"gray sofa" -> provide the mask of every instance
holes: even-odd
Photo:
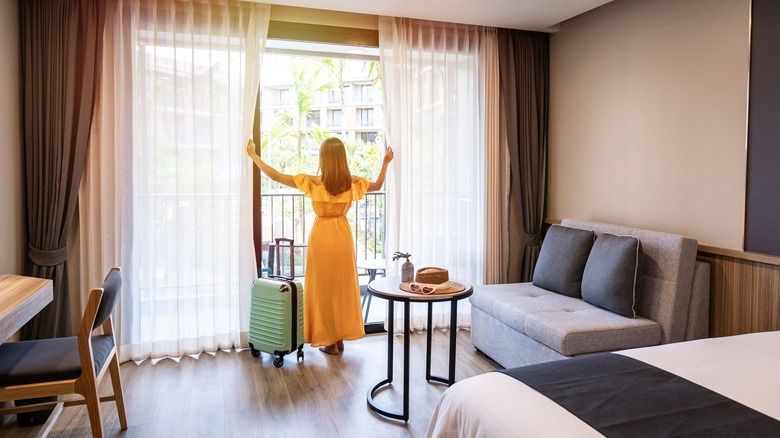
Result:
[[[472,308],[471,342],[474,346],[503,366],[508,368],[573,357],[625,349],[703,338],[708,337],[709,311],[709,264],[696,261],[697,241],[683,236],[573,219],[564,219],[561,224],[565,227],[593,231],[596,236],[605,233],[639,238],[644,255],[641,265],[641,288],[636,299],[636,318],[629,318],[590,304],[581,298],[567,296],[527,283],[475,286],[471,300]]]

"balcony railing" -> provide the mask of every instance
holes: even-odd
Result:
[[[262,195],[262,217],[263,263],[267,272],[275,271],[277,262],[280,264],[280,274],[289,275],[289,253],[281,254],[278,261],[273,253],[275,238],[286,238],[293,239],[295,243],[295,274],[302,277],[305,270],[306,246],[310,230],[315,218],[310,199],[299,193],[273,193]],[[366,194],[360,201],[354,202],[346,216],[354,234],[355,253],[358,260],[385,259],[384,247],[386,231],[385,192],[372,192]]]

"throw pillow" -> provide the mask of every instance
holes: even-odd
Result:
[[[546,233],[534,271],[532,283],[539,287],[565,295],[581,299],[581,286],[584,268],[594,241],[595,235],[593,231],[566,227],[553,224]]]
[[[639,292],[641,288],[643,261],[643,252],[639,238],[632,236],[618,236],[613,234],[605,233],[598,236],[594,244],[586,264],[582,282],[582,298],[589,303],[629,318],[635,318]]]

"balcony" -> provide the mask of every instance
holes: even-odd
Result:
[[[302,276],[305,271],[306,244],[315,216],[312,210],[311,201],[300,193],[271,193],[262,195],[262,230],[263,250],[262,259],[264,273],[275,273],[278,268],[281,275],[290,275],[289,250],[283,249],[278,261],[274,252],[276,238],[286,238],[294,240],[294,271],[296,276]],[[385,192],[372,192],[366,194],[360,201],[354,202],[347,215],[348,220],[354,234],[355,253],[358,260],[385,260],[384,246],[386,231]]]

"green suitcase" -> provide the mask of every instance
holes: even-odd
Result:
[[[300,282],[288,277],[271,276],[259,278],[252,283],[249,328],[249,344],[253,357],[259,357],[261,352],[278,356],[272,361],[275,367],[281,367],[284,362],[284,356],[297,349],[297,360],[303,359],[303,286]]]

